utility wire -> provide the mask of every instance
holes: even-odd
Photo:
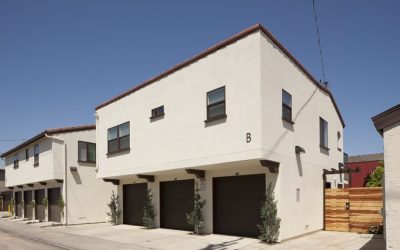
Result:
[[[315,22],[316,26],[317,38],[319,47],[320,57],[321,66],[322,70],[323,80],[325,85],[327,85],[325,74],[325,70],[323,56],[321,43],[320,36],[318,21],[316,9],[315,2],[315,0],[313,0],[313,6]]]

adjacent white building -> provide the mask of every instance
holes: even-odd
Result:
[[[110,184],[96,179],[96,158],[95,125],[89,125],[46,130],[1,155],[5,162],[6,179],[5,184],[8,189],[12,191],[15,202],[15,216],[36,220],[61,222],[65,224],[74,224],[100,222],[106,221],[107,203],[114,187]]]
[[[343,133],[344,123],[331,92],[312,77],[310,73],[261,25],[255,25],[212,47],[192,58],[96,107],[97,164],[98,170],[97,177],[117,184],[123,210],[121,222],[127,224],[142,224],[144,197],[147,189],[151,189],[156,212],[156,227],[190,230],[185,214],[191,209],[194,183],[198,183],[206,204],[204,208],[205,224],[202,232],[254,237],[258,235],[257,225],[260,221],[260,208],[264,192],[270,183],[273,187],[278,204],[278,211],[281,221],[280,240],[323,229],[323,169],[337,169],[343,162]],[[327,180],[332,189],[344,184],[343,175]]]
[[[400,168],[400,104],[379,114],[372,118],[374,125],[384,140],[384,206],[384,223],[385,229],[384,229],[386,240],[386,249],[400,249]]]

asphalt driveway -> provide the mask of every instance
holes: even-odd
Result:
[[[112,226],[105,223],[67,226],[40,227],[47,224],[36,223],[27,225],[24,222],[5,219],[0,219],[0,231],[14,234],[32,239],[36,239],[42,242],[47,242],[56,246],[61,246],[66,249],[140,249],[205,249],[209,250],[213,249],[218,250],[227,249],[262,249],[281,250],[286,249],[311,250],[315,249],[332,250],[385,250],[385,245],[384,240],[380,237],[376,238],[371,235],[364,234],[333,232],[321,231],[273,245],[268,245],[261,243],[256,239],[212,234],[203,236],[196,236],[188,232],[175,230],[163,229],[157,229],[147,230],[141,227],[125,225]]]

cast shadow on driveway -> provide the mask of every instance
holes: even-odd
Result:
[[[234,245],[238,243],[238,241],[242,240],[244,238],[240,238],[230,241],[228,241],[217,244],[211,244],[205,247],[200,249],[201,250],[210,250],[225,249],[230,246]]]
[[[382,236],[383,235],[375,235],[363,246],[358,250],[385,250],[386,248],[386,243]]]

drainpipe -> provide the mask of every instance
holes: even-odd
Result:
[[[67,159],[66,144],[64,139],[62,139],[52,136],[45,134],[45,137],[56,140],[62,141],[63,145],[64,157],[64,185],[65,195],[64,199],[65,207],[65,225],[68,225],[68,214],[67,189],[68,191],[67,186]]]

